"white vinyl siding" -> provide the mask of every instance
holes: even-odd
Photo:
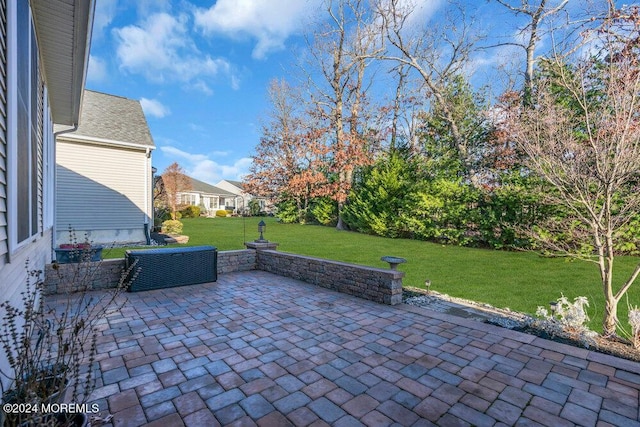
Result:
[[[148,221],[149,212],[145,212],[149,204],[146,199],[150,191],[145,188],[145,181],[140,178],[150,173],[150,167],[144,151],[111,146],[66,142],[62,135],[58,139],[56,158],[56,191],[57,195],[56,218],[57,233],[63,232],[71,226],[76,232],[99,230],[143,229],[145,221]]]

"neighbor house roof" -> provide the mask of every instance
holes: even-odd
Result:
[[[229,180],[225,180],[229,183],[239,188],[239,189],[243,189],[243,183],[241,181]]]
[[[225,196],[237,196],[229,191],[224,190],[220,188],[206,183],[193,178],[189,177],[191,181],[192,185],[192,189],[186,192],[196,192],[204,194],[209,194]]]
[[[104,143],[120,145],[133,145],[143,148],[147,147],[155,148],[143,110],[139,101],[122,97],[89,90],[85,90],[79,126],[77,130],[71,133],[64,134],[63,138],[67,139],[86,140],[98,143]]]
[[[53,122],[68,126],[75,125],[78,121],[88,61],[95,4],[93,0],[32,0],[31,3],[40,51],[42,58],[49,97]]]

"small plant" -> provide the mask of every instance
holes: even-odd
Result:
[[[216,217],[226,217],[228,216],[228,212],[225,210],[220,209],[222,210],[216,210]]]
[[[248,203],[248,207],[250,216],[258,216],[260,213],[261,209],[259,201],[256,199],[251,199]]]
[[[177,220],[167,220],[162,223],[162,231],[163,233],[172,234],[178,234],[182,233],[183,227],[183,223]]]
[[[544,307],[539,306],[536,314],[556,321],[562,325],[565,329],[574,330],[578,331],[586,328],[585,323],[590,320],[584,308],[590,306],[587,298],[582,296],[576,297],[572,303],[563,295],[552,305],[555,307],[553,312],[550,316]]]
[[[530,320],[531,325],[541,329],[553,336],[566,334],[573,335],[577,335],[585,346],[588,347],[596,333],[588,328],[585,324],[589,319],[584,307],[589,307],[589,303],[587,298],[582,296],[576,297],[572,303],[563,295],[550,305],[553,307],[551,314],[545,307],[539,306],[535,314],[540,318]]]
[[[90,261],[101,261],[103,246],[99,245],[93,245],[86,234],[84,237],[84,241],[79,241],[74,230],[69,225],[69,238],[68,243],[60,244],[55,250],[57,263],[74,263]]]
[[[47,305],[44,296],[44,284],[41,270],[30,270],[27,262],[27,281],[21,296],[21,304],[15,305],[8,301],[1,303],[2,323],[0,330],[0,345],[9,365],[9,371],[0,371],[2,377],[2,398],[4,404],[23,404],[35,408],[41,408],[43,404],[71,402],[75,404],[86,403],[95,386],[94,367],[97,351],[97,326],[107,314],[117,307],[116,300],[121,290],[126,288],[128,271],[123,274],[116,288],[98,293],[89,293],[95,272],[94,263],[73,264],[71,276],[61,278],[70,281],[78,293],[66,294],[66,298],[54,305]],[[4,413],[5,425],[13,426],[50,425],[66,425],[71,422],[57,415],[22,412]]]
[[[201,207],[197,206],[190,205],[186,207],[181,211],[182,217],[183,218],[195,218],[199,217],[201,212]]]

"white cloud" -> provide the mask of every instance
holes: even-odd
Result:
[[[193,123],[189,123],[188,125],[189,129],[195,132],[202,133],[204,133],[206,130],[207,129],[203,126],[199,124]]]
[[[189,153],[172,146],[160,146],[160,150],[167,156],[178,162],[185,170],[186,174],[196,179],[212,184],[216,183],[223,179],[241,180],[243,176],[248,174],[250,166],[252,162],[251,158],[245,157],[236,160],[229,164],[222,164],[210,158],[212,156],[221,156],[222,153],[211,153],[210,155]]]
[[[87,75],[87,80],[90,82],[97,83],[106,81],[108,76],[107,70],[107,66],[106,62],[102,59],[94,55],[90,55],[89,59],[89,63]]]
[[[102,38],[104,33],[105,28],[109,26],[116,14],[117,10],[117,0],[98,0],[96,3],[93,24],[93,39],[97,40]]]
[[[232,89],[237,90],[241,89],[240,88],[240,80],[237,76],[233,75],[231,77],[231,85]]]
[[[211,96],[214,92],[203,80],[195,80],[191,85],[192,88],[198,92]]]
[[[414,6],[413,12],[407,20],[407,25],[423,25],[430,20],[439,9],[445,5],[445,0],[403,0],[399,3],[409,7]]]
[[[137,11],[138,16],[146,16],[150,15],[154,13],[163,12],[170,12],[172,8],[171,5],[171,0],[136,0],[135,4]]]
[[[171,113],[169,108],[165,106],[160,102],[156,100],[151,100],[143,97],[140,100],[141,105],[145,114],[145,115],[154,117],[159,118],[163,118]]]
[[[139,25],[132,25],[113,30],[117,43],[116,53],[121,69],[136,74],[141,74],[152,82],[161,83],[168,81],[177,81],[189,84],[200,89],[208,88],[202,79],[230,72],[231,66],[226,60],[212,57],[199,51],[190,37],[188,18],[184,13],[174,17],[166,13],[157,13],[150,16]]]
[[[322,0],[280,0],[276,3],[272,0],[219,0],[208,9],[196,9],[195,14],[195,24],[202,30],[205,35],[220,34],[235,38],[247,36],[258,40],[252,54],[254,58],[260,59],[264,58],[271,52],[284,49],[284,43],[289,36],[301,30],[304,26],[305,20],[320,2]]]

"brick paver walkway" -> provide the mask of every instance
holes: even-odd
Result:
[[[125,308],[111,318],[99,341],[101,378],[93,396],[105,414],[111,413],[113,426],[215,426],[219,425],[266,426],[388,426],[542,425],[551,426],[639,426],[640,364],[560,344],[478,322],[405,305],[393,307],[381,305],[264,272],[256,271],[221,275],[216,283],[128,294]]]

